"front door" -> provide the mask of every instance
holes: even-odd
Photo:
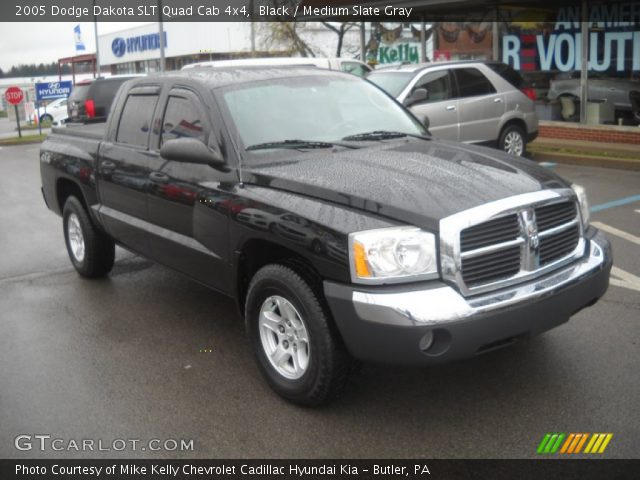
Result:
[[[224,189],[221,185],[230,183],[230,175],[206,165],[165,160],[159,152],[163,142],[182,137],[197,138],[208,146],[217,141],[211,127],[211,122],[203,107],[203,102],[196,92],[183,88],[173,88],[169,94],[160,121],[157,143],[156,155],[151,162],[149,197],[149,218],[154,227],[151,235],[153,256],[163,263],[221,291],[229,291],[230,267],[228,245],[228,214],[213,207]]]
[[[427,99],[417,104],[412,105],[410,109],[418,119],[422,121],[426,115],[429,120],[429,130],[434,137],[446,140],[457,141],[459,136],[458,117],[458,101],[453,98],[452,89],[452,80],[450,72],[445,69],[425,73],[415,84],[412,91],[419,88],[423,88],[427,90]]]

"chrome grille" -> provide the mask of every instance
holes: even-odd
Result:
[[[576,225],[549,236],[541,238],[539,251],[540,253],[540,265],[545,265],[565,256],[574,251],[579,241],[580,233],[578,225]]]
[[[520,228],[517,214],[512,214],[507,216],[488,221],[476,226],[468,228],[462,231],[460,237],[461,247],[461,251],[468,251],[498,243],[516,239],[520,234]]]
[[[456,214],[441,221],[441,262],[443,278],[457,283],[462,293],[468,295],[493,290],[538,276],[564,265],[584,253],[584,242],[581,222],[575,196],[571,190],[548,190],[518,196],[498,201]]]
[[[506,248],[500,251],[466,259],[462,258],[462,270],[465,283],[469,286],[474,286],[503,278],[507,278],[516,274],[520,271],[521,255],[521,246],[515,246]]]
[[[563,202],[535,208],[537,226],[539,231],[547,230],[554,227],[567,223],[576,218],[576,204],[573,202]]]

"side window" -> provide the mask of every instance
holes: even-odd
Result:
[[[116,142],[146,148],[147,146],[151,120],[158,97],[157,95],[129,95],[126,100],[119,122],[116,138]]]
[[[496,90],[489,80],[484,75],[482,72],[475,68],[461,68],[452,70],[455,72],[458,86],[459,94],[460,98],[495,94]]]
[[[415,84],[414,89],[423,88],[427,90],[427,99],[420,103],[428,103],[442,101],[452,98],[450,75],[447,69],[426,74]]]
[[[199,108],[190,100],[182,97],[170,96],[165,111],[162,123],[161,138],[160,140],[161,144],[168,140],[184,137],[191,137],[199,139],[206,144],[208,141],[208,133],[205,125],[202,120]]]

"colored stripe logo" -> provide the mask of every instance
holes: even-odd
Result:
[[[590,454],[602,454],[606,449],[613,436],[613,433],[571,433],[567,434],[563,433],[547,433],[544,436],[537,449],[537,454],[577,454],[581,453]]]

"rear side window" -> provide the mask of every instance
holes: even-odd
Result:
[[[495,88],[482,72],[475,68],[461,68],[459,69],[452,69],[454,70],[457,81],[459,96],[460,98],[486,95],[497,93],[496,92]]]
[[[129,95],[126,100],[119,122],[116,140],[119,143],[146,148],[147,146],[151,120],[153,115],[158,96],[156,95]]]
[[[524,87],[524,81],[521,75],[511,67],[503,63],[489,63],[486,65],[517,89],[520,89]]]
[[[198,108],[190,100],[181,97],[171,96],[168,101],[163,120],[161,136],[161,145],[168,140],[184,137],[196,138],[206,144],[208,140],[207,133]]]

